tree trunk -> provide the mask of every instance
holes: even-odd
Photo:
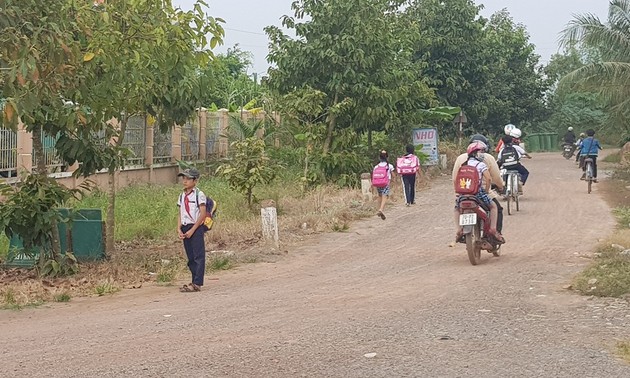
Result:
[[[43,132],[42,127],[35,127],[32,132],[33,150],[35,157],[35,174],[43,176],[48,176],[47,168],[45,163],[44,152],[42,141]],[[52,255],[50,256],[53,260],[58,258],[61,252],[60,236],[57,221],[53,220],[51,235],[51,249]],[[45,263],[48,257],[46,253],[46,246],[40,246],[45,253],[40,253],[39,260],[41,264]]]
[[[328,153],[332,143],[334,129],[335,129],[337,118],[335,114],[329,112],[328,120],[328,124],[326,137],[323,148],[323,155]],[[332,106],[333,108],[338,102],[338,95],[336,92]]]
[[[372,139],[372,131],[370,128],[368,131],[368,148],[371,149],[372,149],[373,144]]]
[[[107,256],[111,256],[115,251],[115,211],[116,189],[116,175],[117,167],[110,167],[108,171],[108,203],[106,217],[106,229],[105,252]],[[121,118],[119,134],[115,144],[118,148],[123,144],[128,118],[127,112]]]
[[[115,239],[114,235],[115,225],[115,201],[116,197],[115,193],[116,189],[116,183],[115,170],[110,169],[108,172],[108,202],[106,216],[106,229],[105,233],[106,237],[106,243],[105,248],[106,256],[111,256],[115,251]]]

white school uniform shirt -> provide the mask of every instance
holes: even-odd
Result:
[[[489,169],[487,165],[484,163],[478,160],[472,158],[468,160],[467,165],[472,166],[476,168],[478,172],[480,181],[481,180],[483,180],[483,173]]]
[[[195,188],[188,194],[182,193],[178,198],[177,206],[179,207],[180,213],[180,217],[182,225],[188,225],[196,223],[197,219],[199,218],[200,212],[199,204],[197,204],[197,198],[200,204],[206,204],[206,196],[200,189]],[[184,199],[184,195],[188,197],[189,205],[189,211],[186,210]]]
[[[523,157],[522,156],[526,154],[526,152],[523,148],[518,145],[512,145],[517,153],[519,160]],[[504,149],[503,147],[499,152],[497,156],[497,160],[500,160],[502,156],[502,153]]]
[[[392,164],[388,164],[388,178],[391,182],[392,175],[392,171],[393,172],[395,168],[394,167]],[[382,167],[386,166],[387,163],[385,162],[380,162],[373,168],[375,168],[378,166],[382,166]]]

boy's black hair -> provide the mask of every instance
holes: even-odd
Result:
[[[415,151],[415,147],[411,144],[410,144],[406,146],[406,153],[409,154],[413,154]]]
[[[513,142],[513,137],[510,136],[510,135],[506,135],[502,137],[502,140],[504,144],[512,144]]]
[[[595,131],[593,129],[589,129],[586,131],[586,135],[590,137],[594,136],[595,135]]]

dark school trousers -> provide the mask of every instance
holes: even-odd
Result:
[[[190,238],[183,239],[184,248],[188,259],[188,266],[191,272],[192,278],[192,283],[198,286],[203,286],[205,271],[205,250],[204,231],[202,226],[197,228],[197,229]],[[184,234],[191,229],[194,225],[184,225],[180,228]]]
[[[415,190],[416,174],[411,174],[407,175],[402,175],[403,184],[405,197],[406,201],[407,204],[411,204],[415,202]]]

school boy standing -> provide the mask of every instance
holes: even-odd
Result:
[[[177,205],[179,209],[178,225],[177,229],[179,237],[183,242],[188,261],[188,266],[191,272],[192,279],[190,284],[184,285],[180,288],[180,292],[198,292],[204,283],[205,267],[205,243],[204,238],[205,228],[202,226],[206,216],[206,195],[196,187],[200,175],[197,169],[191,168],[179,173],[177,177],[182,177],[183,193],[180,194]]]

